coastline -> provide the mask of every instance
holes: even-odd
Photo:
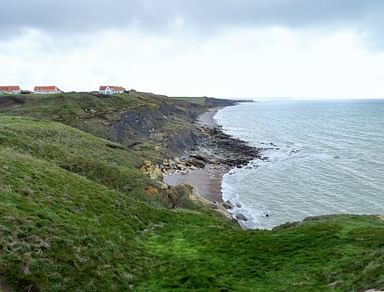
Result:
[[[187,184],[192,186],[200,196],[227,209],[229,215],[235,219],[246,221],[246,218],[240,214],[235,215],[231,214],[230,210],[236,207],[229,202],[224,202],[222,190],[222,180],[224,175],[234,168],[239,168],[245,166],[251,161],[255,159],[263,159],[260,149],[250,146],[244,141],[235,138],[223,132],[220,125],[217,124],[214,117],[218,112],[227,106],[217,106],[209,109],[198,117],[194,124],[201,134],[200,140],[193,151],[189,153],[188,161],[194,161],[193,165],[199,165],[200,167],[193,166],[187,168],[187,171],[179,172],[179,171],[167,174],[164,178],[164,182],[170,186],[174,186],[182,184]]]
[[[225,173],[227,173],[230,169],[222,165],[218,165],[211,163],[206,163],[204,168],[189,168],[187,173],[178,172],[172,173],[165,176],[164,181],[167,185],[174,186],[184,184],[190,185],[195,189],[198,194],[214,203],[223,203],[222,190],[222,179]],[[195,124],[196,126],[209,129],[213,129],[219,126],[214,119],[214,116],[222,109],[226,107],[222,106],[219,106],[217,107],[211,108],[207,111],[203,113],[196,119]],[[190,153],[190,157],[195,154]]]

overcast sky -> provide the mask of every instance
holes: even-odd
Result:
[[[120,85],[135,89],[171,95],[204,95],[222,97],[277,98],[287,97],[302,98],[384,98],[384,0],[378,0],[170,0],[69,0],[63,1],[41,0],[1,0],[0,21],[0,85],[20,84],[23,88],[30,89],[35,85],[56,85],[65,90],[95,90],[102,84]]]

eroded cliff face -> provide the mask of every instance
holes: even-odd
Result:
[[[163,148],[169,152],[178,155],[186,151],[190,150],[191,146],[197,142],[197,137],[193,123],[199,113],[203,111],[203,107],[196,106],[191,112],[180,106],[171,103],[158,105],[144,105],[133,110],[129,110],[122,113],[119,120],[113,123],[110,127],[111,138],[117,142],[128,145],[143,143],[153,143]]]
[[[108,133],[108,139],[109,139],[135,149],[140,149],[147,148],[152,149],[158,154],[157,156],[163,158],[168,158],[177,156],[181,156],[192,149],[199,142],[199,131],[194,124],[197,117],[206,110],[206,106],[184,102],[177,102],[167,99],[163,99],[155,100],[151,99],[140,106],[121,112],[119,117],[110,123]]]
[[[193,124],[199,114],[212,107],[233,105],[235,101],[208,98],[204,97],[198,98],[172,98],[162,95],[132,91],[126,93],[107,96],[94,93],[68,93],[51,96],[28,95],[0,96],[0,111],[11,115],[26,116],[41,119],[58,121],[67,125],[80,129],[93,135],[119,143],[134,150],[136,145],[150,144],[161,148],[161,155],[170,157],[182,155],[185,151],[189,151],[198,141],[199,132]]]
[[[202,135],[201,129],[194,124],[198,116],[209,108],[219,106],[229,106],[235,104],[235,101],[205,98],[203,104],[198,104],[182,101],[174,101],[162,96],[157,99],[153,94],[149,100],[147,95],[143,94],[144,97],[148,99],[146,103],[138,107],[122,112],[118,120],[114,121],[110,126],[110,138],[115,141],[128,146],[137,145],[141,143],[151,143],[162,148],[167,157],[177,156],[181,156],[195,147],[200,140]]]

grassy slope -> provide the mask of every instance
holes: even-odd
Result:
[[[156,194],[147,194],[144,190],[152,182],[137,171],[136,167],[140,165],[140,159],[132,152],[120,149],[113,149],[106,146],[107,141],[55,122],[41,121],[27,118],[0,116],[0,276],[5,277],[7,282],[22,288],[32,287],[44,290],[73,290],[76,286],[86,290],[116,289],[120,291],[126,289],[155,262],[154,258],[148,253],[139,237],[147,229],[165,224],[164,220],[175,217],[172,210],[154,208],[149,206],[162,206]],[[214,221],[220,222],[219,218],[214,215]],[[212,215],[198,215],[203,217]]]
[[[106,127],[109,121],[117,120],[119,117],[119,112],[140,106],[143,102],[138,95],[118,94],[101,98],[97,95],[86,93],[69,93],[50,96],[44,95],[33,95],[21,96],[28,102],[18,104],[12,107],[0,109],[0,112],[13,115],[33,117],[43,119],[58,121],[70,126],[75,127],[94,134],[103,138],[110,138]]]
[[[206,98],[204,97],[169,97],[172,99],[176,101],[180,101],[187,102],[200,105],[204,105],[206,100]]]
[[[0,116],[0,144],[4,147],[10,147],[22,153],[28,153],[40,159],[48,161],[62,168],[81,175],[112,188],[131,194],[141,199],[144,197],[144,190],[143,186],[150,183],[148,179],[142,176],[137,169],[142,164],[142,160],[135,154],[129,150],[121,149],[112,149],[106,145],[112,144],[107,141],[93,136],[73,128],[54,122],[14,117]]]
[[[237,226],[206,210],[170,210],[153,207],[160,205],[156,197],[149,197],[144,190],[151,182],[135,170],[142,160],[135,153],[122,149],[113,149],[107,146],[107,141],[55,122],[16,117],[0,116],[0,283],[5,281],[16,288],[49,291],[77,290],[90,291],[126,290],[135,287],[140,291],[198,290],[223,291],[229,290],[248,291],[322,291],[326,290],[349,291],[372,288],[384,288],[384,223],[376,217],[339,216],[311,222],[306,222],[298,227],[271,231],[242,231]],[[48,119],[54,110],[47,105]],[[115,105],[103,105],[112,109]]]
[[[356,291],[375,287],[381,289],[384,285],[384,225],[382,221],[369,217],[347,216],[340,216],[329,219],[306,223],[296,228],[273,231],[245,231],[222,228],[204,223],[191,222],[165,228],[158,233],[147,237],[146,245],[163,263],[160,269],[154,270],[148,280],[139,287],[141,291],[166,291],[172,289],[184,289],[222,291],[232,290],[241,291]]]
[[[1,149],[0,154],[0,162],[2,166],[0,170],[0,244],[1,250],[0,271],[10,284],[25,289],[29,287],[44,290],[73,290],[77,287],[87,290],[114,287],[125,290],[131,283],[137,274],[144,271],[147,259],[140,246],[135,239],[135,234],[152,222],[157,215],[146,206],[131,199],[126,195],[112,191],[100,185],[48,163],[9,149]]]

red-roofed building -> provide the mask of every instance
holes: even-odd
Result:
[[[102,94],[106,94],[106,95],[119,93],[123,93],[126,89],[124,87],[116,86],[100,86],[99,88],[99,92]]]
[[[34,93],[37,94],[51,94],[62,93],[64,92],[57,87],[55,86],[35,86],[34,89]]]
[[[0,86],[0,94],[17,94],[21,93],[21,90],[19,86]]]

